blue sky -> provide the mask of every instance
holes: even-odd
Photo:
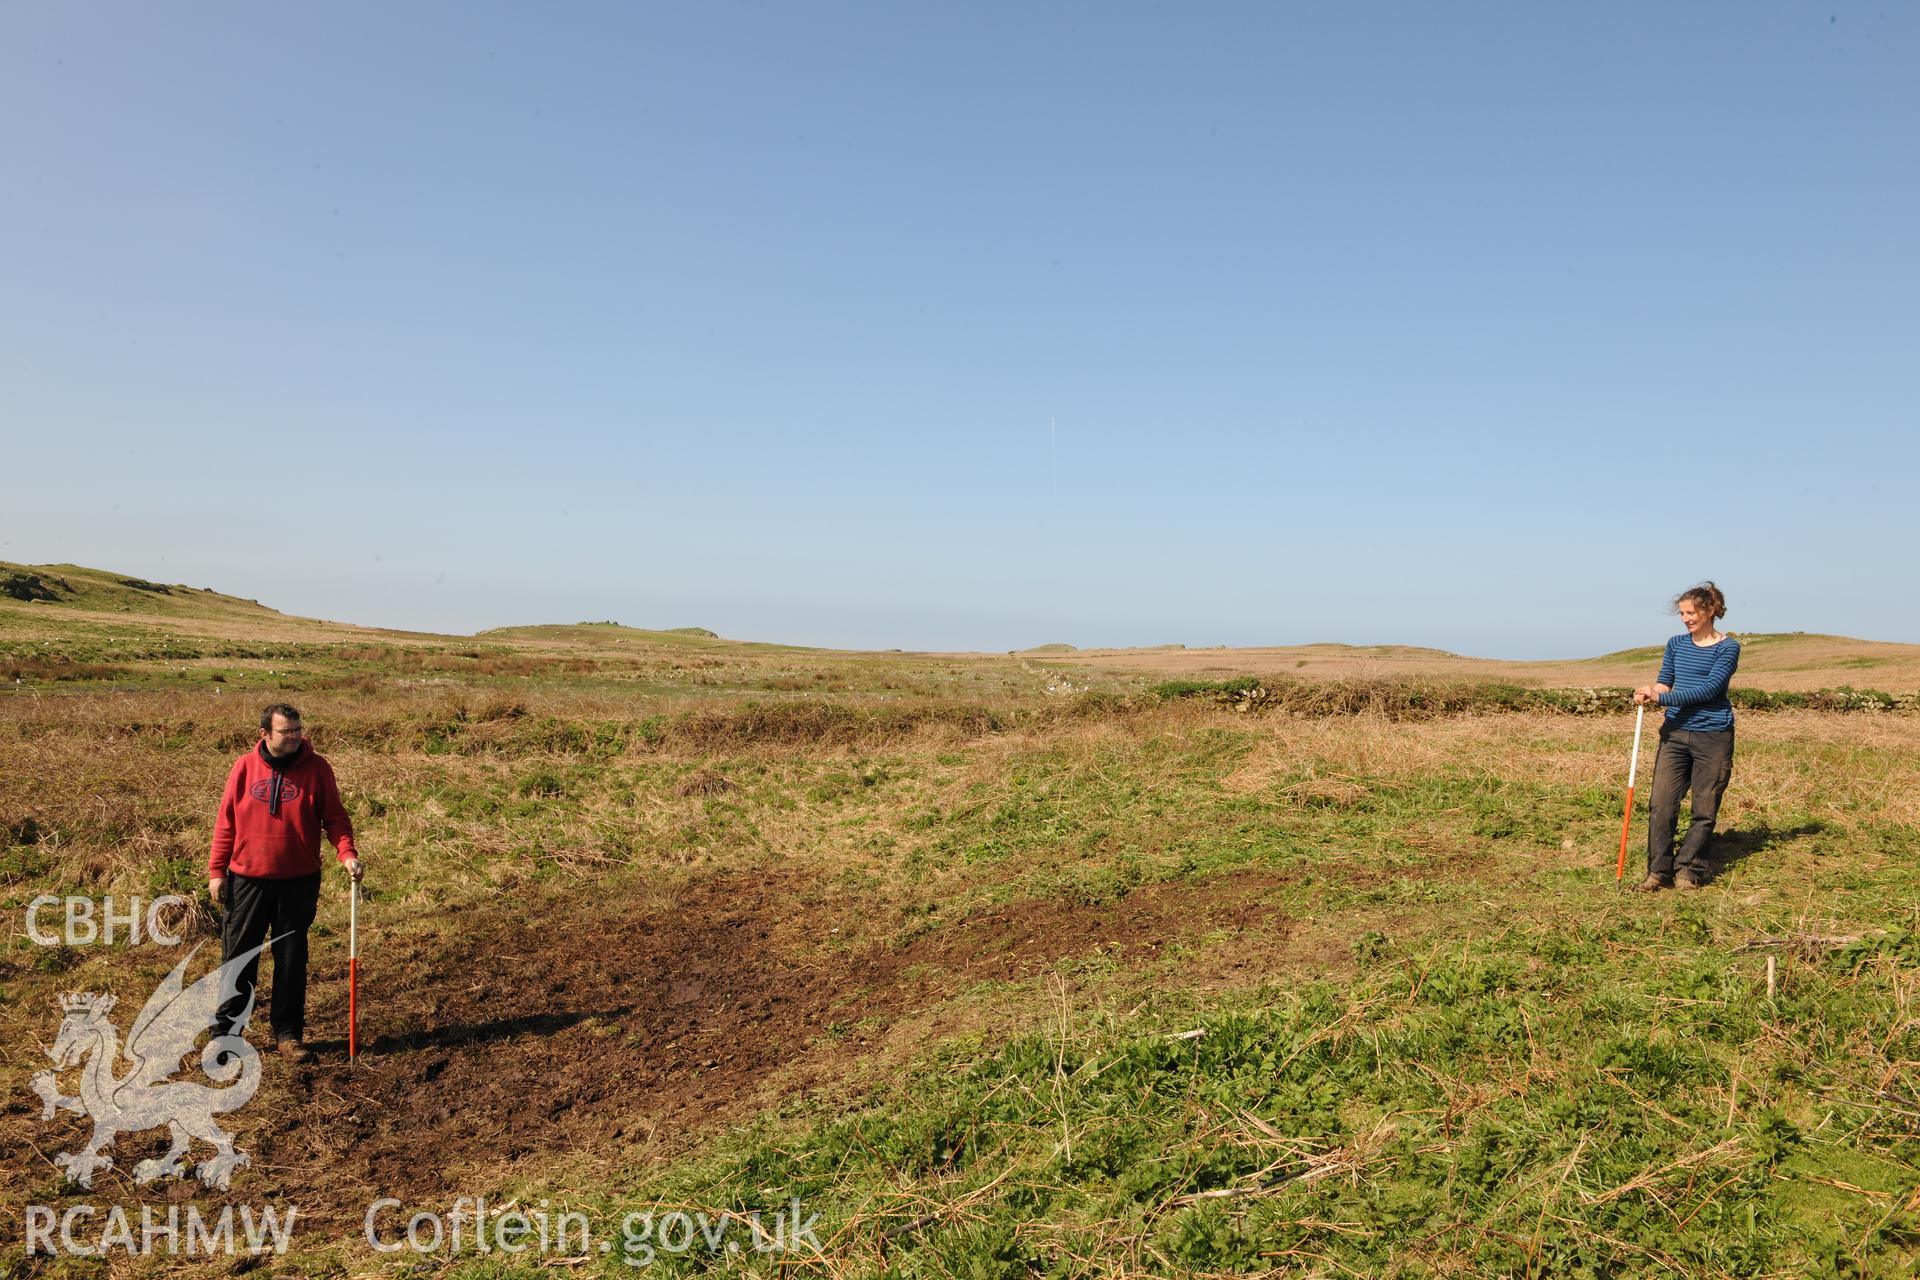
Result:
[[[455,5],[21,4],[0,14],[0,560],[84,563],[251,596],[291,612],[436,631],[591,618],[850,647],[1003,649],[1032,644],[1403,642],[1509,658],[1586,655],[1664,637],[1666,599],[1703,576],[1722,582],[1734,630],[1813,630],[1920,642],[1914,499],[1920,413],[1920,10],[1901,5]]]

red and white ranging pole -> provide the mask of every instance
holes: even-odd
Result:
[[[1637,706],[1632,753],[1629,769],[1616,875],[1617,889],[1623,880],[1625,867],[1639,752],[1645,704]]]
[[[353,881],[353,895],[348,900],[348,1062],[359,1056],[359,881]]]

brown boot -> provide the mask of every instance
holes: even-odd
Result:
[[[1704,887],[1705,882],[1703,878],[1699,877],[1692,873],[1682,873],[1676,876],[1675,885],[1679,890],[1698,890]]]
[[[288,1037],[276,1040],[276,1048],[282,1057],[292,1063],[301,1065],[310,1064],[315,1060],[315,1056],[298,1038]]]
[[[1630,891],[1647,893],[1660,891],[1672,887],[1669,883],[1656,875],[1649,873],[1643,880],[1630,887]]]

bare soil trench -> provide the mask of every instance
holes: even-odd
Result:
[[[520,905],[511,916],[469,911],[446,936],[396,944],[363,961],[361,1057],[349,1067],[343,1040],[324,1037],[344,1024],[344,938],[317,944],[308,1011],[319,1062],[301,1069],[270,1056],[258,1097],[225,1120],[252,1161],[224,1194],[176,1180],[140,1189],[129,1178],[136,1161],[165,1147],[164,1130],[122,1135],[91,1192],[58,1187],[52,1154],[81,1147],[88,1122],[69,1114],[42,1123],[37,1098],[22,1089],[3,1101],[0,1144],[24,1157],[4,1177],[10,1188],[39,1203],[282,1202],[298,1206],[302,1228],[333,1236],[357,1230],[370,1202],[385,1195],[426,1207],[493,1190],[502,1176],[537,1174],[562,1157],[616,1170],[623,1152],[686,1150],[784,1097],[835,1081],[876,1045],[886,1028],[982,980],[1018,978],[1096,951],[1136,965],[1166,944],[1218,929],[1282,937],[1289,927],[1262,905],[1279,876],[1257,872],[1149,886],[1107,905],[1026,899],[933,930],[904,945],[837,946],[834,929],[857,922],[864,903],[852,895],[819,899],[817,878],[797,872],[769,876],[728,873],[689,883],[667,906],[646,908],[596,887]]]

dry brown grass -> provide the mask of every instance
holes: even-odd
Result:
[[[1159,994],[1353,973],[1374,938],[1411,962],[1517,931],[1578,933],[1585,922],[1633,912],[1655,926],[1631,945],[1673,949],[1663,916],[1732,944],[1756,931],[1855,933],[1866,892],[1835,888],[1834,872],[1897,871],[1904,838],[1920,827],[1920,717],[1905,714],[1745,713],[1725,819],[1762,849],[1709,894],[1646,900],[1612,892],[1612,851],[1631,714],[1486,713],[1394,721],[1366,699],[1384,680],[1471,665],[1470,678],[1587,685],[1630,682],[1581,663],[1557,680],[1424,652],[1350,653],[1325,672],[1288,665],[1297,651],[1273,651],[1275,676],[1324,675],[1322,714],[1239,713],[1212,703],[1109,696],[1147,683],[1116,664],[1097,697],[1050,697],[1041,659],[809,654],[739,648],[627,654],[578,636],[515,640],[495,679],[465,680],[444,636],[407,639],[285,620],[275,634],[364,645],[360,660],[392,670],[294,696],[349,793],[375,894],[362,921],[392,954],[483,936],[528,903],[580,902],[578,937],[628,926],[631,910],[667,914],[687,885],[723,879],[778,884],[757,948],[833,969],[847,955],[911,955],[902,988],[925,988],[881,1038],[875,1072],[906,1066],[939,1034],[1009,1035],[1071,989],[1130,1010]],[[141,891],[157,866],[201,872],[216,794],[232,756],[252,743],[255,696],[202,687],[126,694],[97,690],[0,699],[0,902],[21,902],[46,885],[79,882],[95,893]],[[22,945],[0,954],[7,983],[29,994],[7,1011],[0,1084],[22,1087],[55,985],[99,983],[132,957],[96,949],[56,976]],[[1808,658],[1829,663],[1810,683],[1914,687],[1875,668],[1834,666],[1867,654],[1847,644],[1755,651],[1749,673]],[[844,1059],[833,1038],[768,1024],[793,1064]],[[1143,655],[1183,674],[1246,674],[1241,653]],[[1461,1089],[1463,1107],[1546,1081],[1526,1063]],[[1352,1178],[1376,1177],[1363,1145],[1315,1145],[1310,1157]],[[1056,966],[1042,983],[976,963],[1005,945]],[[583,680],[616,669],[676,676],[627,693]],[[1850,1055],[1872,1063],[1897,1036],[1893,1015]],[[1136,951],[1116,953],[1107,926],[1130,919]],[[344,925],[344,899],[330,893],[321,925]],[[1745,1081],[1740,1102],[1763,1106],[1760,1081]],[[1045,658],[1099,671],[1105,657]],[[1898,986],[1900,1026],[1910,1024],[1912,995]],[[1243,1125],[1212,1135],[1256,1142]],[[396,684],[395,673],[454,682]]]
[[[805,893],[854,904],[819,947],[908,947],[958,928],[991,934],[995,910],[1024,893],[1106,908],[1152,896],[1155,883],[1132,886],[1124,899],[1074,899],[1074,891],[1131,859],[1201,901],[1231,875],[1214,870],[1182,884],[1181,852],[1227,848],[1249,827],[1299,827],[1325,845],[1246,866],[1282,886],[1295,874],[1315,877],[1279,914],[1252,895],[1245,915],[1130,967],[1095,949],[1073,959],[1088,990],[1224,987],[1351,970],[1356,937],[1390,935],[1407,950],[1595,912],[1674,909],[1610,895],[1612,818],[1591,823],[1578,845],[1480,836],[1460,813],[1421,807],[1422,786],[1463,777],[1559,797],[1620,784],[1633,724],[1629,715],[1481,714],[1406,723],[1368,714],[1323,718],[1241,714],[1199,701],[1009,705],[981,720],[979,707],[907,708],[872,702],[777,711],[593,691],[418,688],[332,694],[307,702],[308,720],[350,794],[385,927],[423,935],[466,910],[483,913],[558,880],[567,894],[611,889],[667,910],[673,886],[722,870],[785,875]],[[216,794],[230,758],[254,738],[246,707],[200,692],[84,695],[0,703],[0,822],[35,821],[54,874],[105,893],[134,888],[160,859],[202,860]],[[1784,712],[1743,715],[1726,825],[1789,833],[1816,822],[1841,832],[1920,826],[1920,717]],[[1776,916],[1832,933],[1849,926],[1813,888],[1827,869],[1818,838],[1781,838],[1747,868],[1737,893],[1694,900],[1711,929],[1731,932]],[[885,1033],[875,1072],[910,1061],[932,1035],[1004,1028],[1045,1002],[1031,990],[957,986]],[[640,715],[687,716],[683,727],[603,743],[557,732],[632,722]],[[1003,814],[1015,853],[979,856],[941,843],[955,829],[992,837]],[[1897,854],[1862,842],[1851,867],[1877,866]],[[808,904],[796,901],[780,927],[802,929]],[[461,750],[436,736],[457,726]],[[337,897],[322,918],[339,925]],[[1386,802],[1409,807],[1380,820]]]
[[[309,705],[309,723],[361,811],[356,816],[369,847],[430,850],[456,884],[511,886],[534,858],[554,859],[584,875],[615,865],[735,865],[801,858],[828,873],[892,874],[938,836],[918,815],[972,813],[1013,800],[1012,780],[1023,768],[1040,770],[1036,804],[1107,793],[1177,794],[1183,786],[1295,805],[1353,803],[1377,783],[1459,773],[1551,788],[1619,788],[1632,732],[1629,716],[1477,715],[1406,724],[1371,716],[1318,719],[1239,715],[1196,703],[1147,705],[1102,718],[1030,719],[1002,732],[978,708],[852,709],[818,705],[690,715],[689,729],[586,751],[556,727],[619,722],[632,703],[601,695],[531,692],[515,697],[424,691],[336,697]],[[216,797],[230,760],[255,737],[239,708],[204,695],[155,693],[10,700],[0,721],[0,820],[46,832],[43,849],[95,886],[132,880],[158,859],[202,857]],[[1866,822],[1920,825],[1920,721],[1907,715],[1744,714],[1727,820],[1764,816],[1778,826],[1810,813],[1846,827]],[[1160,845],[1187,819],[1176,811],[1126,839]],[[460,750],[434,750],[434,727],[459,726]],[[1640,775],[1646,784],[1655,746],[1648,732]]]
[[[1467,769],[1523,781],[1572,786],[1623,785],[1633,736],[1631,716],[1579,717],[1504,713],[1407,724],[1366,717],[1308,721],[1274,718],[1233,723],[1256,735],[1256,745],[1223,783],[1232,791],[1251,792],[1306,769],[1327,780],[1364,776],[1410,778],[1441,771]],[[1910,716],[1839,716],[1815,711],[1743,715],[1738,721],[1734,802],[1743,795],[1771,811],[1824,809],[1839,817],[1870,810],[1882,821],[1920,824],[1920,721]],[[1640,779],[1646,786],[1658,742],[1651,722],[1642,735]]]
[[[709,768],[699,767],[687,774],[674,785],[674,794],[680,798],[710,796],[724,794],[735,789],[735,784],[723,775]]]
[[[870,907],[847,936],[880,942],[914,928],[918,910],[944,903],[943,921],[1014,892],[1063,892],[1140,858],[1146,875],[1166,875],[1185,849],[1230,847],[1235,826],[1251,820],[1278,823],[1389,806],[1390,824],[1317,854],[1324,868],[1369,867],[1391,848],[1393,864],[1458,878],[1529,876],[1541,866],[1597,865],[1610,837],[1595,829],[1568,843],[1521,849],[1475,839],[1455,803],[1419,799],[1435,779],[1460,778],[1471,792],[1517,786],[1556,795],[1620,789],[1632,724],[1627,715],[1488,714],[1404,724],[1369,715],[1319,719],[1242,715],[1202,702],[1144,703],[1100,715],[1036,716],[998,732],[964,717],[882,715],[879,733],[850,732],[841,713],[762,722],[687,706],[701,731],[585,749],[552,730],[630,719],[633,701],[596,693],[530,690],[515,694],[419,689],[338,696],[309,704],[309,724],[342,779],[376,886],[402,914],[500,900],[552,875],[586,886],[607,878],[663,887],[715,871],[802,870],[820,885],[861,892]],[[227,764],[255,735],[234,705],[200,693],[17,699],[0,706],[0,829],[33,823],[49,879],[101,892],[143,891],[162,862],[199,876]],[[1920,827],[1920,717],[1786,712],[1744,715],[1723,827],[1784,833]],[[1018,857],[976,860],[950,843],[956,826],[987,842],[1004,821]],[[455,725],[466,738],[461,751],[435,749],[430,729]],[[1781,858],[1814,857],[1819,838],[1780,851]],[[1650,780],[1654,735],[1643,742],[1642,787]]]

